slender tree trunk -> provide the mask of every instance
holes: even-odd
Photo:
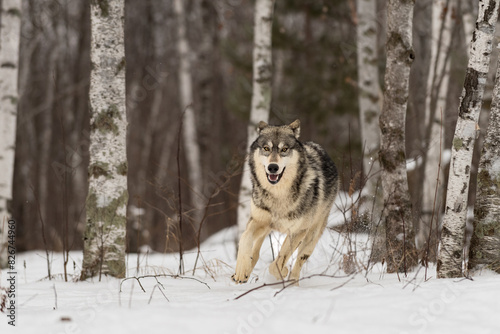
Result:
[[[357,48],[358,82],[358,96],[363,154],[363,169],[366,195],[363,196],[366,201],[366,207],[374,210],[357,213],[359,218],[370,222],[371,238],[373,238],[373,246],[371,252],[371,258],[376,261],[381,260],[385,253],[384,240],[384,230],[380,223],[380,215],[382,211],[382,203],[380,193],[380,167],[378,156],[380,145],[380,130],[379,123],[382,95],[379,82],[378,55],[378,33],[377,10],[377,1],[369,0],[356,0],[357,22]]]
[[[89,187],[86,206],[87,222],[84,238],[84,255],[81,278],[82,280],[95,275],[107,274],[117,277],[125,277],[125,245],[127,200],[128,202],[126,143],[127,123],[125,103],[125,63],[124,40],[124,0],[91,1],[91,59],[92,65],[90,89],[91,121],[89,178]]]
[[[45,91],[44,102],[40,115],[41,119],[41,124],[37,127],[40,133],[38,139],[39,152],[37,161],[38,173],[35,181],[39,189],[36,189],[38,205],[40,209],[38,220],[44,219],[46,222],[49,221],[49,209],[52,202],[49,197],[49,189],[50,185],[49,181],[50,163],[50,157],[54,134],[53,132],[54,126],[52,110],[54,110],[54,106],[56,97],[56,92],[54,79],[56,66],[59,59],[59,49],[52,44],[56,37],[54,29],[46,29],[47,40],[52,41],[47,44],[52,45],[52,50],[48,51],[44,51],[45,55],[44,59],[40,59],[38,65],[43,62],[46,68],[45,79],[47,83],[47,87]],[[49,234],[54,241],[59,234],[47,232],[46,238],[50,240]],[[48,223],[45,230],[53,230],[53,225]]]
[[[18,101],[18,79],[20,32],[21,12],[21,0],[1,0],[0,37],[0,172],[0,268],[4,268],[7,263],[7,233],[6,229],[8,220],[11,216],[10,205],[12,198],[16,128],[16,124]]]
[[[193,2],[192,16],[198,18],[195,31],[197,32],[197,56],[195,78],[195,89],[198,93],[198,100],[199,122],[200,128],[205,129],[200,135],[201,142],[220,142],[224,122],[220,120],[221,114],[220,99],[218,95],[221,89],[218,86],[221,80],[220,61],[220,46],[216,5],[211,0],[199,0]],[[202,150],[201,157],[205,166],[209,166],[212,168],[217,168],[220,157],[214,155],[208,150]],[[204,178],[208,183],[212,181],[207,169],[204,169]],[[204,196],[210,196],[209,192]]]
[[[480,0],[478,18],[472,39],[469,62],[464,83],[464,87],[458,112],[458,119],[454,135],[447,193],[446,205],[440,246],[437,264],[437,274],[439,278],[454,277],[459,277],[463,276],[464,246],[464,235],[466,223],[469,184],[473,150],[478,128],[477,124],[482,104],[482,99],[488,72],[496,23],[498,16],[498,7],[500,0]]]
[[[204,204],[206,203],[206,198],[203,193],[202,167],[196,127],[196,121],[193,104],[193,90],[192,73],[190,57],[192,57],[188,42],[185,9],[184,10],[185,2],[182,0],[174,0],[174,8],[178,21],[177,38],[178,36],[177,47],[180,61],[179,72],[179,77],[180,99],[181,109],[185,112],[184,117],[182,133],[183,137],[183,142],[187,164],[189,184],[192,190],[191,195],[192,206],[194,210],[191,217],[195,226],[200,223],[202,217]]]
[[[257,0],[255,5],[254,24],[253,72],[253,85],[249,125],[247,129],[247,147],[249,147],[257,137],[256,126],[261,121],[268,121],[270,112],[272,90],[272,28],[274,4],[275,0]],[[238,220],[238,237],[243,232],[250,217],[250,204],[252,187],[251,183],[249,166],[247,161],[244,167],[239,193]]]
[[[16,154],[23,162],[24,168],[19,168],[14,171],[14,181],[17,186],[15,187],[13,197],[18,199],[13,202],[17,207],[15,213],[18,220],[31,223],[30,227],[41,231],[40,223],[33,210],[23,210],[24,201],[35,203],[34,194],[30,187],[33,183],[32,178],[35,173],[31,172],[35,169],[35,154],[32,155],[32,159],[25,159],[24,157],[30,156],[31,148],[36,147],[36,139],[35,120],[25,114],[32,112],[30,108],[26,108],[29,104],[25,97],[28,96],[30,91],[31,75],[36,64],[33,60],[33,56],[39,52],[38,43],[34,42],[28,43],[22,43],[23,39],[21,39],[20,52],[20,64],[25,64],[19,68],[18,84],[20,99],[18,109],[18,124],[17,128],[18,132],[17,138],[20,138],[20,132],[25,140],[16,142]],[[35,30],[34,23],[30,18],[30,4],[26,1],[22,1],[22,15],[23,21],[21,34],[25,36],[33,36]],[[37,245],[41,244],[41,239],[39,234],[36,239]],[[22,237],[22,233],[18,233],[18,237]]]
[[[149,198],[147,191],[147,185],[154,179],[151,175],[152,168],[151,157],[153,153],[154,141],[155,136],[160,128],[159,123],[161,113],[166,111],[163,106],[164,98],[164,85],[168,74],[159,70],[155,75],[153,83],[148,82],[148,87],[154,90],[150,109],[147,118],[145,131],[142,135],[143,141],[139,152],[140,160],[137,176],[137,188],[136,193],[140,199],[139,203],[134,198],[134,205],[147,202]],[[167,18],[163,9],[165,3],[156,1],[151,3],[150,7],[153,24],[151,25],[154,50],[154,68],[158,69],[162,63],[162,59],[165,59],[165,42],[164,31],[161,25]],[[132,226],[138,226],[142,224],[138,223],[141,219],[144,226],[138,227],[153,231],[151,224],[155,225],[152,218],[154,212],[146,211],[144,216],[133,215],[134,221]],[[151,239],[146,238],[137,241],[138,243],[142,242],[151,245]],[[170,150],[172,146],[164,142],[165,147]],[[138,108],[137,110],[138,115],[141,114]],[[166,166],[162,166],[159,168],[166,168]],[[142,244],[137,244],[138,248]]]
[[[360,113],[361,135],[363,150],[363,170],[367,183],[368,191],[371,196],[375,195],[379,177],[380,168],[378,160],[378,153],[380,146],[380,130],[379,126],[381,90],[379,83],[378,57],[377,50],[377,35],[378,28],[376,18],[376,1],[370,0],[356,0],[357,16],[357,53],[358,75],[358,97]]]
[[[444,125],[442,121],[445,111],[449,83],[450,53],[452,30],[452,14],[457,8],[456,0],[432,0],[432,15],[431,56],[427,87],[425,110],[426,145],[425,149],[426,155],[425,161],[420,228],[417,238],[417,247],[423,251],[425,260],[434,260],[437,252],[437,238],[439,222],[442,215],[441,211],[444,192],[443,186],[444,174],[441,158],[444,150]]]
[[[477,269],[482,266],[500,273],[500,146],[497,144],[500,143],[500,56],[497,63],[497,68],[493,98],[488,127],[485,139],[483,144],[482,153],[479,164],[477,194],[474,209],[474,223],[473,233],[471,238],[469,258],[469,269]]]
[[[413,228],[412,207],[409,195],[406,170],[405,145],[405,121],[407,108],[410,67],[415,57],[412,47],[412,25],[414,0],[389,0],[387,8],[387,42],[386,46],[387,60],[385,79],[385,89],[383,109],[380,117],[381,137],[380,162],[382,169],[382,185],[384,196],[384,213],[383,220],[386,229],[387,265],[388,272],[405,272],[413,267],[417,262]]]

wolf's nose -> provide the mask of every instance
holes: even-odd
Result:
[[[277,164],[270,164],[268,167],[268,171],[271,173],[277,173],[279,169],[279,165]]]

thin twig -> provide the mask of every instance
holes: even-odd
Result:
[[[257,287],[253,288],[238,296],[233,299],[236,300],[237,300],[246,295],[254,291],[259,290],[265,287],[273,286],[278,285],[282,285],[287,281],[278,281],[280,282],[270,283],[265,283]]]
[[[129,304],[129,308],[131,308],[133,293],[134,289],[134,285],[133,284],[130,291]],[[139,281],[139,285],[141,285],[140,283]],[[144,289],[143,291],[145,292]],[[142,286],[141,287],[142,289]]]
[[[158,281],[158,277],[168,277],[176,279],[187,279],[194,280],[200,283],[205,285],[208,289],[211,289],[209,285],[206,283],[196,278],[192,277],[168,274],[154,274],[156,275],[152,275],[134,276],[125,278],[121,281],[120,286],[120,292],[122,292],[122,284],[126,281],[131,279],[135,279],[139,284],[143,292],[147,292],[146,291],[142,285],[140,280],[146,278],[155,278],[158,284],[162,284]]]
[[[183,215],[182,204],[181,188],[180,165],[180,147],[183,119],[186,109],[191,105],[188,105],[182,113],[180,119],[178,134],[177,152],[176,157],[177,163],[178,185],[178,215],[179,223],[178,221],[179,231],[178,229],[179,235],[178,239],[179,245],[179,272],[178,270],[179,275],[184,274],[183,253],[183,242],[182,219]]]
[[[197,264],[200,256],[201,250],[201,239],[200,241],[201,235],[201,231],[204,223],[207,217],[208,209],[210,205],[210,203],[214,197],[215,191],[214,191],[208,200],[206,206],[205,204],[205,208],[203,216],[200,222],[199,227],[197,233],[197,254],[193,268],[192,276],[196,275],[195,274]]]
[[[167,301],[169,302],[169,300],[167,296],[166,296],[162,290],[163,286],[159,283],[154,286],[149,299],[148,304],[149,305],[152,299],[155,288],[159,287],[158,288],[158,289],[162,294]]]
[[[32,184],[30,184],[30,188],[32,192],[35,199],[36,204],[39,217],[41,223],[42,235],[42,240],[44,245],[46,256],[47,265],[48,275],[49,280],[51,280],[51,267],[50,263],[49,254],[46,238],[45,231],[45,226],[41,211],[40,204],[37,197]]]
[[[271,249],[273,261],[275,260],[275,254],[273,245],[272,240],[271,234],[268,235]]]
[[[68,186],[67,173],[65,170],[63,178],[63,194],[64,192],[63,201],[63,221],[62,226],[63,252],[62,250],[63,257],[63,261],[64,279],[66,283],[68,280],[67,270],[67,266],[69,259],[69,218],[68,195]],[[63,148],[67,148],[65,130],[62,116],[59,109],[59,122],[61,127],[62,141]]]
[[[278,291],[276,292],[274,296],[278,294],[288,287],[293,286],[297,284],[301,281],[315,277],[341,278],[351,277],[351,278],[340,286],[332,289],[333,290],[343,287],[345,285],[355,277],[355,275],[341,276],[330,275],[322,274],[313,274],[308,276],[300,278],[299,280],[284,280],[272,283],[264,283],[261,285],[251,289],[233,299],[236,300],[241,298],[250,293],[263,288],[273,286],[280,285],[283,287]]]
[[[406,223],[404,217],[404,215],[401,211],[401,218],[403,226],[403,252],[402,256],[403,266],[403,272],[405,276],[406,278],[407,276],[407,266],[406,257],[407,253],[406,248]]]
[[[121,283],[120,284],[120,291],[118,292],[122,292],[122,284],[126,281],[130,279],[135,279],[138,283],[143,292],[147,292],[146,291],[142,285],[140,280],[139,277],[133,276],[135,277],[130,277],[123,279]]]
[[[193,272],[192,274],[194,277],[199,258],[201,254],[201,234],[202,228],[207,219],[211,216],[208,212],[208,209],[212,206],[216,206],[217,204],[212,205],[211,202],[221,191],[225,189],[234,175],[228,173],[226,180],[220,185],[216,182],[218,180],[212,180],[217,186],[212,192],[208,199],[207,203],[206,203],[202,219],[200,221],[196,237],[197,247],[197,254],[193,268]]]
[[[294,280],[291,280],[290,283],[283,287],[283,288],[276,292],[274,296],[276,296],[280,293],[287,288],[291,286],[294,286],[300,281],[308,279],[315,277],[321,277],[336,278],[340,278],[333,275],[319,274],[314,274],[302,278],[298,281]],[[333,288],[329,290],[332,291],[340,288],[344,286],[352,280],[354,279],[355,275],[350,275],[350,279],[344,282],[340,285],[334,288]]]
[[[429,233],[427,240],[426,254],[426,258],[424,259],[425,263],[424,262],[425,268],[425,277],[427,280],[427,271],[429,260],[430,248],[431,238],[433,230],[433,225],[434,215],[436,211],[436,204],[438,196],[439,188],[440,175],[442,155],[443,123],[443,111],[441,107],[440,112],[441,121],[440,132],[440,144],[439,157],[437,175],[433,205],[433,209],[430,222]],[[439,218],[439,210],[436,215],[436,223]],[[436,241],[438,237],[436,234]],[[440,210],[440,208],[437,209]]]
[[[55,284],[54,282],[53,287],[55,299],[55,305],[54,310],[57,310],[58,308],[57,295],[56,286],[55,288]]]

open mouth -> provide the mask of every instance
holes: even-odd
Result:
[[[271,184],[276,184],[280,181],[283,174],[285,170],[285,168],[283,168],[283,171],[279,174],[271,173],[270,175],[268,172],[267,176],[268,180]]]

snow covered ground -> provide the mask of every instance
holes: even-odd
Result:
[[[299,287],[282,288],[267,271],[273,255],[270,242],[265,242],[260,259],[249,283],[236,286],[230,279],[235,263],[234,229],[227,229],[208,239],[202,246],[203,261],[199,262],[194,277],[192,271],[197,251],[189,251],[185,257],[186,279],[165,276],[140,278],[144,292],[136,279],[121,280],[103,277],[101,281],[63,282],[62,254],[51,254],[52,271],[56,277],[48,281],[45,253],[41,251],[18,254],[16,264],[17,276],[16,327],[9,326],[6,315],[0,314],[0,333],[35,333],[39,334],[84,333],[231,333],[453,333],[500,334],[500,276],[486,272],[472,280],[448,279],[435,280],[435,270],[429,270],[426,277],[424,269],[416,270],[406,278],[393,274],[385,274],[381,265],[377,264],[367,273],[363,265],[367,264],[366,237],[362,235],[353,236],[349,239],[331,230],[326,231],[312,256],[302,270],[302,277],[311,277],[301,281]],[[176,274],[178,269],[178,254],[155,254],[128,255],[128,277]],[[347,275],[341,270],[343,255],[349,250],[356,251],[358,262],[358,274]],[[81,251],[71,252],[68,269],[71,279],[78,276],[82,258]],[[274,251],[282,240],[281,235],[272,235]],[[7,286],[8,271],[2,270],[1,285]]]

